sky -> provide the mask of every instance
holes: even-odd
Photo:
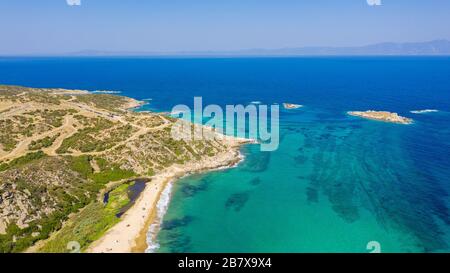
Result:
[[[86,50],[147,52],[157,51],[164,52],[189,51],[216,51],[261,48],[269,49],[291,47],[320,46],[356,46],[382,42],[417,42],[438,39],[450,39],[450,0],[444,0],[125,0],[0,0],[0,55],[41,54],[53,54],[74,52]]]

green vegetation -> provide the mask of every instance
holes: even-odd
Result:
[[[5,133],[0,133],[0,144],[2,145],[2,149],[7,152],[11,151],[15,148],[18,143],[18,141],[13,137],[11,137],[11,135],[6,134],[6,130]],[[0,120],[0,130],[4,130],[2,128],[1,122],[4,120]]]
[[[137,174],[130,170],[126,170],[122,169],[118,165],[109,163],[103,158],[97,157],[95,159],[101,171],[95,174],[90,163],[90,161],[94,159],[90,156],[83,155],[78,157],[72,157],[71,166],[72,169],[83,175],[83,177],[88,178],[94,181],[95,183],[104,185],[105,184],[112,181],[117,181],[137,176]]]
[[[120,185],[113,190],[109,192],[109,195],[108,202],[105,207],[105,209],[112,213],[116,214],[120,212],[119,210],[127,205],[130,201],[128,194],[128,190],[130,186],[134,185],[134,181],[126,183]]]
[[[61,154],[66,153],[70,153],[70,149],[79,150],[77,151],[86,152],[103,151],[113,147],[118,142],[126,140],[133,133],[133,128],[131,125],[115,126],[118,125],[104,118],[99,118],[95,119],[92,119],[89,127],[78,130],[78,132],[64,140],[61,146],[57,149],[57,153]]]
[[[23,92],[26,92],[30,90],[29,88],[19,86],[1,85],[0,86],[0,96],[1,98],[10,100],[15,101],[17,100],[17,96]]]
[[[77,102],[82,103],[89,105],[93,105],[98,108],[101,109],[107,110],[111,112],[120,112],[119,108],[122,108],[124,104],[128,102],[128,100],[126,97],[108,94],[88,94],[81,96],[77,96]]]
[[[2,149],[6,151],[11,151],[16,147],[18,140],[24,137],[32,137],[34,134],[46,132],[54,128],[62,127],[64,118],[67,115],[76,113],[77,111],[73,109],[61,110],[52,110],[46,109],[44,110],[39,110],[27,112],[22,115],[15,115],[11,117],[3,119],[0,119],[0,144],[2,145]],[[37,147],[34,149],[39,149],[43,147]],[[46,143],[51,139],[47,139]]]
[[[51,146],[54,142],[60,135],[59,133],[51,137],[49,136],[46,137],[35,141],[34,140],[29,144],[28,149],[31,150],[38,150],[43,148],[47,148]]]
[[[97,201],[90,204],[79,213],[72,219],[49,241],[38,251],[45,252],[68,252],[67,245],[69,241],[76,241],[80,243],[82,249],[84,249],[91,243],[101,237],[100,236],[120,220],[116,215],[125,206],[129,203],[128,192],[128,187],[133,183],[124,183],[109,193],[109,199],[106,206]],[[94,173],[90,163],[93,157],[85,156],[71,158],[71,168],[86,177],[93,180],[98,187],[97,190],[101,189],[107,182],[116,181],[136,176],[135,172],[120,169],[118,166],[110,165],[107,161],[102,158],[97,158],[96,161],[102,170],[98,173]]]
[[[101,170],[105,170],[109,168],[109,164],[107,160],[103,158],[99,157],[95,157],[94,160],[95,160],[97,164],[100,169]]]
[[[3,147],[3,150],[7,151],[11,151],[17,146],[18,140],[22,137],[28,137],[32,135],[37,129],[36,125],[32,123],[34,122],[32,118],[26,118],[22,116],[15,116],[5,119],[0,119],[0,143]],[[43,126],[39,128],[46,128]]]
[[[36,118],[40,120],[44,123],[51,126],[56,128],[62,126],[64,117],[69,114],[73,114],[77,113],[77,111],[73,109],[61,110],[53,110],[46,109],[42,110],[37,110],[30,112],[26,112],[25,114],[32,117]]]
[[[104,209],[102,204],[96,202],[90,204],[87,206],[64,225],[50,240],[46,242],[44,246],[37,251],[42,252],[50,253],[55,252],[70,252],[67,248],[68,242],[75,241],[79,243],[83,249],[98,238],[113,225],[118,222],[119,219],[113,215],[108,214]]]
[[[1,171],[6,171],[12,169],[19,170],[21,175],[14,180],[16,194],[23,192],[28,192],[25,198],[32,208],[53,206],[53,212],[29,223],[27,227],[20,229],[14,222],[8,226],[6,235],[0,235],[0,252],[20,252],[32,245],[38,240],[46,239],[52,233],[61,229],[62,223],[66,221],[71,213],[79,212],[76,217],[80,217],[72,225],[67,225],[74,228],[71,238],[76,235],[80,242],[86,245],[99,236],[118,221],[115,214],[130,201],[122,195],[131,183],[124,184],[110,193],[110,201],[105,208],[96,199],[98,193],[108,182],[120,180],[137,176],[134,172],[122,169],[115,164],[111,164],[102,158],[95,158],[101,167],[100,172],[95,173],[91,165],[92,157],[84,155],[77,157],[68,156],[63,158],[48,157],[41,150],[16,159],[0,166]],[[26,182],[29,175],[39,177],[50,184],[46,185]],[[57,245],[59,252],[64,250],[66,246],[52,240],[47,250],[51,251]],[[0,179],[0,184],[5,183],[9,187],[11,183],[7,172],[2,172]],[[43,176],[44,173],[52,176],[58,183],[46,180]],[[52,175],[61,171],[65,172],[56,177]],[[66,236],[64,229],[57,233]],[[50,204],[44,202],[41,198],[44,197]],[[55,207],[52,200],[56,201]],[[35,214],[32,210],[29,214]],[[85,206],[81,212],[78,211]]]
[[[0,253],[8,253],[12,252],[14,253],[21,252],[31,246],[36,242],[40,240],[47,239],[51,233],[56,231],[60,229],[63,221],[67,220],[67,215],[64,214],[64,212],[56,212],[51,215],[43,217],[43,218],[32,223],[27,227],[22,229],[18,227],[15,223],[9,224],[5,235],[0,235]],[[69,212],[76,212],[80,207],[79,205],[70,208]],[[34,231],[37,235],[33,236]]]
[[[0,162],[0,221],[7,223],[6,234],[0,236],[0,252],[21,252],[39,240],[47,239],[51,234],[55,234],[41,249],[46,252],[65,252],[68,241],[78,241],[84,249],[118,221],[116,214],[129,205],[128,189],[132,183],[113,183],[121,185],[109,192],[109,199],[106,205],[99,202],[99,194],[108,182],[125,180],[138,176],[152,176],[157,172],[174,164],[179,164],[213,155],[224,147],[218,142],[187,142],[171,138],[171,124],[165,124],[166,121],[175,122],[173,118],[147,113],[123,112],[123,106],[131,101],[127,98],[113,95],[97,94],[75,94],[62,90],[29,88],[0,85],[0,101],[6,101],[5,109],[0,112],[0,148],[3,152],[13,151],[18,144],[30,137],[36,139],[27,146],[32,152],[25,154],[18,149],[21,157]],[[53,145],[62,134],[68,133],[57,150],[58,156],[47,155],[42,151]],[[130,138],[140,127],[154,128],[136,138]],[[69,128],[61,128],[66,123],[78,129],[73,134]],[[72,156],[71,152],[80,152],[83,156]]]
[[[43,92],[35,92],[28,94],[28,99],[33,101],[36,102],[47,104],[60,105],[61,101],[61,100],[60,96],[50,95]]]
[[[117,181],[137,176],[133,171],[121,169],[120,167],[114,164],[109,164],[105,159],[101,158],[97,158],[95,159],[100,168],[101,171],[95,174],[90,162],[93,158],[89,156],[84,155],[77,157],[71,157],[71,169],[79,173],[85,178],[92,180],[100,188],[104,186],[107,182]]]
[[[153,168],[149,168],[147,172],[147,176],[151,177],[155,175],[155,172]]]
[[[21,157],[15,159],[8,163],[4,163],[0,165],[0,172],[5,170],[22,166],[35,160],[41,159],[47,155],[44,152],[40,151],[37,152],[35,152],[29,153]]]
[[[28,226],[19,229],[13,221],[8,227],[6,235],[0,235],[0,252],[19,252],[34,244],[37,240],[46,239],[53,232],[59,229],[64,221],[66,221],[69,214],[76,212],[81,208],[94,201],[99,188],[93,183],[80,178],[67,167],[68,161],[60,158],[47,157],[40,151],[35,153],[30,153],[25,156],[16,159],[10,162],[7,167],[12,170],[2,172],[0,178],[0,184],[5,192],[10,192],[13,190],[12,185],[14,185],[14,192],[15,198],[20,198],[28,208],[28,214],[35,219],[27,224]],[[42,207],[52,210],[50,213],[40,215],[40,217],[36,217]],[[36,181],[28,179],[36,177]],[[11,178],[11,174],[15,177],[13,181]],[[17,206],[13,204],[10,206]]]
[[[70,168],[80,174],[83,178],[87,178],[94,173],[90,163],[91,158],[90,156],[82,155],[84,156],[74,157],[69,157],[70,159]]]
[[[83,252],[91,243],[98,239],[110,228],[120,220],[116,215],[120,212],[120,210],[130,202],[128,195],[128,188],[133,183],[125,183],[110,192],[108,202],[105,206],[99,202],[95,202],[90,204],[71,219],[59,230],[51,240],[47,241],[43,247],[39,249],[39,252],[53,253],[68,252],[67,245],[70,241],[75,241],[79,243]]]
[[[105,184],[111,181],[116,181],[128,178],[130,178],[137,175],[132,171],[128,170],[124,170],[117,167],[112,167],[111,169],[107,170],[97,173],[92,174],[90,177],[92,180],[98,184]]]

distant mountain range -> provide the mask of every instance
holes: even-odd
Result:
[[[434,41],[411,43],[380,43],[363,46],[345,47],[309,47],[291,48],[269,49],[252,49],[232,51],[189,51],[167,52],[141,52],[119,51],[106,51],[88,50],[70,53],[64,55],[73,56],[256,56],[338,56],[362,56],[366,55],[385,56],[400,56],[404,55],[408,56],[425,55],[450,55],[450,41],[446,40],[432,40]]]

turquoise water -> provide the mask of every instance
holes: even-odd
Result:
[[[450,252],[450,219],[449,214],[450,168],[450,58],[408,57],[377,58],[371,57],[337,58],[191,59],[111,58],[37,58],[33,59],[15,58],[0,59],[0,83],[42,87],[58,87],[97,90],[121,90],[124,94],[140,99],[153,98],[147,109],[166,111],[177,103],[192,104],[193,96],[203,96],[204,103],[233,104],[260,101],[267,104],[289,102],[302,104],[307,107],[294,110],[282,110],[280,118],[281,142],[278,151],[262,153],[255,144],[241,148],[246,160],[235,168],[187,177],[174,183],[170,204],[157,239],[160,245],[159,252],[368,252],[366,246],[371,241],[379,241],[382,252]],[[346,111],[368,109],[393,111],[414,119],[416,123],[406,126],[365,120],[345,115]],[[421,109],[439,109],[438,113],[412,114],[408,111]]]
[[[260,152],[257,146],[248,146],[243,149],[246,161],[234,169],[189,177],[174,184],[174,193],[158,238],[162,252],[367,252],[366,246],[369,241],[379,241],[382,252],[403,252],[448,251],[448,225],[441,222],[448,220],[446,190],[432,183],[428,173],[417,170],[409,152],[403,148],[405,138],[413,137],[420,125],[404,126],[354,119],[342,115],[337,118],[331,115],[327,118],[313,109],[303,109],[288,114],[283,118],[282,139],[279,150],[271,153]]]

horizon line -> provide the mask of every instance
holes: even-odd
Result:
[[[53,53],[12,53],[0,54],[0,57],[286,57],[345,56],[450,56],[450,40],[446,39],[435,39],[421,42],[383,42],[363,45],[361,46],[316,46],[294,47],[264,48],[250,48],[231,50],[188,50],[166,51],[144,51],[87,49],[69,52]],[[414,51],[410,52],[400,52],[407,50],[402,46],[428,46],[437,43],[444,43],[446,47],[443,52],[435,52],[431,53]],[[365,53],[354,50],[379,50],[379,52]],[[385,48],[375,48],[373,47],[391,46],[390,50],[401,50],[396,52],[389,51]],[[342,50],[350,50],[350,52],[336,52]],[[420,48],[423,50],[430,50],[430,48]],[[308,50],[317,52],[307,52]]]

